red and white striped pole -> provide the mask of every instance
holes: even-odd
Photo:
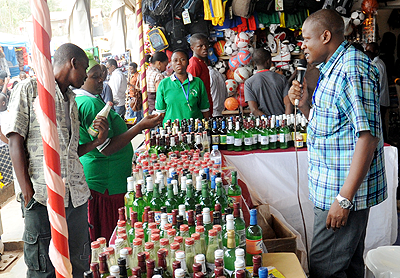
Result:
[[[42,136],[44,156],[44,173],[48,194],[47,207],[51,228],[51,233],[52,239],[50,243],[49,252],[50,259],[56,271],[56,277],[63,277],[67,278],[72,277],[72,268],[69,257],[68,234],[64,205],[65,187],[61,177],[61,173],[59,140],[57,130],[55,104],[55,79],[51,62],[50,45],[51,33],[50,14],[46,0],[30,0],[34,31],[34,43],[32,47],[33,63],[37,78],[38,97],[35,101],[34,106],[39,123]]]
[[[144,46],[144,39],[143,24],[142,9],[141,0],[137,0],[136,4],[137,26],[139,34],[140,52],[140,66],[141,72],[140,76],[141,80],[141,85],[143,105],[142,104],[144,116],[145,117],[149,114],[148,97],[146,81],[145,55]],[[147,151],[150,147],[150,130],[146,128],[145,133],[145,143]]]

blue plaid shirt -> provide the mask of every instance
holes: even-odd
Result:
[[[375,151],[369,171],[357,192],[353,201],[355,210],[365,209],[384,201],[387,197],[385,170],[384,164],[383,143],[379,102],[379,72],[366,55],[353,47],[345,40],[327,62],[320,65],[320,77],[313,96],[313,107],[310,113],[310,119],[308,127],[308,139],[309,183],[310,198],[315,206],[324,210],[328,210],[338,194],[348,175],[352,159],[360,131],[370,131],[373,136],[381,138]]]

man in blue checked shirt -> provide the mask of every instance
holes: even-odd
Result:
[[[383,202],[387,197],[385,170],[384,163],[382,129],[379,104],[379,72],[365,54],[351,46],[344,38],[344,24],[342,18],[334,10],[320,10],[309,16],[303,24],[303,32],[304,42],[302,48],[308,63],[319,65],[320,77],[312,98],[312,103],[309,104],[306,79],[302,85],[294,80],[289,92],[289,98],[293,104],[298,100],[298,107],[309,119],[307,142],[309,166],[308,170],[310,199],[314,202],[314,234],[310,254],[310,277],[322,278],[327,277],[364,277],[364,264],[363,260],[364,242],[370,207]]]

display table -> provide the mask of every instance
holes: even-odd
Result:
[[[296,153],[293,147],[286,150],[254,151],[244,151],[240,152],[226,151],[221,151],[227,166],[234,166],[238,171],[240,179],[247,185],[253,204],[268,204],[280,212],[290,226],[302,235],[302,242],[305,242],[303,225],[297,197],[296,166]],[[365,254],[370,250],[385,245],[391,245],[396,241],[397,235],[397,228],[396,191],[398,184],[398,157],[397,148],[390,146],[384,146],[386,172],[388,187],[388,198],[383,203],[371,208],[367,230],[365,250]],[[298,158],[300,193],[300,197],[306,223],[308,239],[308,245],[310,246],[312,237],[313,227],[313,204],[308,198],[308,186],[307,169],[308,165],[307,156],[307,150],[304,148],[298,150]]]

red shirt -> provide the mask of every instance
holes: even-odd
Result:
[[[210,106],[210,116],[212,116],[213,110],[213,103],[211,94],[210,89],[210,77],[208,68],[205,62],[197,57],[193,56],[189,61],[189,64],[187,68],[187,72],[191,73],[193,76],[198,77],[202,80],[205,86]]]

